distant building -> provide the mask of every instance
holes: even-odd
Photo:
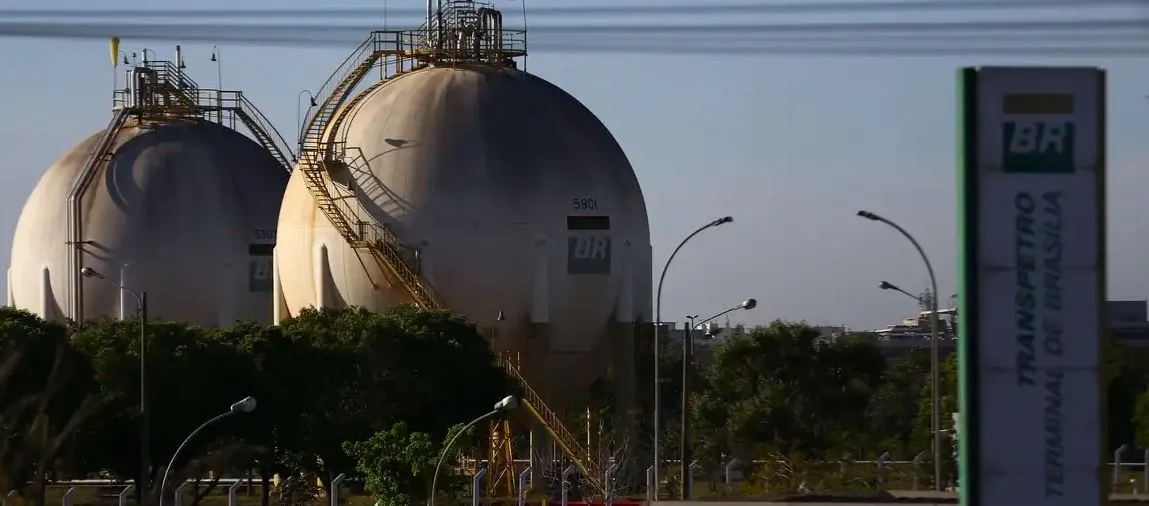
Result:
[[[931,311],[922,311],[915,317],[905,319],[901,323],[890,325],[884,328],[871,331],[876,337],[876,343],[887,357],[897,357],[914,348],[929,347],[931,338],[930,317]],[[943,360],[956,350],[957,309],[953,308],[938,310],[938,322],[939,352]]]
[[[1139,300],[1111,300],[1106,303],[1107,315],[1113,335],[1117,342],[1126,346],[1149,347],[1149,301]],[[876,341],[886,355],[891,357],[900,355],[907,350],[920,347],[928,347],[930,343],[929,311],[923,311],[919,315],[871,332],[877,336]],[[939,349],[943,359],[956,350],[956,339],[959,322],[958,310],[954,308],[939,310]]]
[[[1110,328],[1116,341],[1121,344],[1134,347],[1149,347],[1149,302],[1142,300],[1113,300],[1107,302],[1108,317],[1110,324]]]

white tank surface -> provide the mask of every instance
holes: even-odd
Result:
[[[279,203],[290,174],[261,144],[226,126],[200,119],[178,119],[142,125],[129,118],[111,143],[110,160],[97,167],[91,183],[79,201],[82,247],[79,267],[91,267],[106,279],[80,278],[82,318],[136,316],[136,299],[129,293],[119,291],[119,284],[138,294],[146,292],[149,316],[211,327],[229,325],[238,319],[270,322],[272,313],[270,265]],[[43,175],[26,202],[15,231],[9,272],[10,304],[57,320],[71,315],[69,223],[69,194],[89,155],[104,134],[95,134],[66,152]]]
[[[555,393],[582,388],[605,372],[605,353],[624,353],[607,345],[633,341],[634,321],[651,321],[651,254],[647,213],[639,182],[623,151],[606,127],[575,98],[547,81],[515,69],[483,65],[459,65],[452,68],[434,67],[403,74],[372,88],[346,111],[334,138],[348,145],[349,174],[331,176],[348,184],[368,219],[388,224],[403,243],[417,252],[419,269],[451,310],[469,316],[490,336],[496,349],[525,352],[523,365],[535,388]],[[349,247],[311,196],[298,166],[286,191],[280,214],[276,252],[278,303],[289,316],[308,306],[356,305],[378,310],[408,300],[401,288],[378,282],[384,278],[371,256]]]

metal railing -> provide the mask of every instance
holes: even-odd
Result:
[[[528,410],[546,429],[565,453],[583,473],[584,478],[592,483],[595,488],[601,490],[603,486],[602,478],[604,471],[590,459],[588,451],[582,447],[578,440],[565,426],[554,411],[550,409],[538,393],[532,388],[519,369],[507,356],[499,357],[500,363],[507,372],[522,388],[521,399]]]

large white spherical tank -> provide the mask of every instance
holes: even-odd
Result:
[[[399,76],[370,89],[346,111],[334,138],[346,143],[351,170],[344,178],[371,220],[389,224],[404,243],[418,250],[422,273],[451,309],[469,317],[488,333],[496,349],[526,352],[525,366],[532,376],[558,376],[546,390],[580,389],[603,373],[603,354],[640,320],[650,321],[651,253],[646,207],[637,178],[622,149],[602,123],[574,97],[542,79],[517,70],[482,66],[426,69]],[[277,273],[284,309],[291,315],[308,306],[352,304],[378,310],[407,300],[401,288],[388,286],[372,256],[351,249],[316,205],[298,168],[287,188],[280,216],[276,253]]]
[[[81,277],[82,318],[136,316],[138,302],[133,293],[146,296],[148,316],[210,327],[229,325],[238,319],[270,322],[272,314],[272,280],[270,274],[278,208],[289,174],[261,145],[238,132],[216,123],[199,120],[175,120],[141,125],[130,119],[114,138],[109,162],[99,165],[79,204],[83,253],[79,267],[90,267],[105,278]],[[71,288],[68,196],[89,155],[104,132],[93,135],[66,152],[43,175],[26,202],[16,227],[8,276],[10,304],[32,311],[52,320],[70,317]]]

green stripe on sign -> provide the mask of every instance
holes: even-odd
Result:
[[[1003,157],[1002,163],[1003,171],[1007,173],[1030,173],[1034,174],[1073,173],[1075,166],[1075,125],[1068,121],[1006,121],[1003,125],[1002,133]]]

